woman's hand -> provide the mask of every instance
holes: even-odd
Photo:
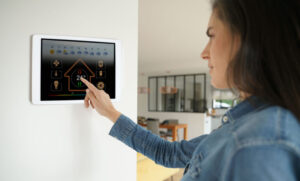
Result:
[[[84,101],[86,108],[88,108],[91,103],[92,108],[96,110],[99,114],[104,116],[111,120],[114,124],[121,114],[121,113],[116,110],[112,104],[109,96],[105,91],[97,89],[94,85],[85,79],[81,77],[81,79],[80,79],[88,88],[86,91],[86,95]]]

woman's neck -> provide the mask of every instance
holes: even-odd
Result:
[[[239,98],[240,100],[244,100],[251,96],[251,94],[244,92],[240,91],[239,94],[240,92]]]

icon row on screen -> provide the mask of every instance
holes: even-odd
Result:
[[[71,50],[69,51],[65,49],[63,50],[58,50],[50,49],[49,53],[52,55],[56,54],[73,55],[77,54],[78,55],[86,55],[95,56],[99,56],[103,55],[106,56],[110,53],[106,52],[90,52],[86,50],[84,51],[79,50],[77,51]]]

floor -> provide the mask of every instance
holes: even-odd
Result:
[[[173,178],[170,178],[163,181],[180,181],[181,177],[182,178],[184,171],[184,169],[180,169],[180,170],[177,174],[173,175]]]

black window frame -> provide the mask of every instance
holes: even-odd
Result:
[[[183,74],[171,75],[151,76],[148,77],[148,87],[150,91],[151,90],[150,83],[150,79],[155,79],[156,83],[155,103],[155,110],[151,110],[150,107],[150,92],[149,90],[148,96],[148,111],[151,112],[173,112],[180,113],[178,112],[187,113],[204,113],[207,111],[207,107],[206,88],[206,74],[204,73],[198,73],[196,74]],[[164,110],[162,111],[158,110],[158,93],[159,95],[158,89],[159,91],[158,83],[158,79],[161,78],[165,78],[165,86],[167,86],[167,78],[169,77],[173,77],[174,86],[176,87],[176,77],[180,77],[178,76],[183,76],[183,100],[184,98],[183,106],[183,110],[181,111],[182,110],[177,111],[176,109],[173,111],[168,111],[165,109],[169,106],[167,106],[167,101],[165,101]],[[193,102],[193,111],[184,111],[186,110],[185,108],[186,88],[186,77],[189,76],[193,76],[193,100],[195,100],[196,88],[196,76],[203,76],[204,89],[203,97],[204,105],[203,109],[199,111],[195,111],[195,105]]]

